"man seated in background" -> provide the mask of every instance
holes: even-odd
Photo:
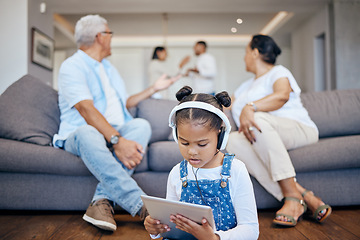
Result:
[[[165,75],[161,77],[151,86],[138,94],[128,97],[123,80],[113,65],[105,58],[111,54],[111,44],[112,33],[105,19],[97,15],[87,15],[78,21],[75,28],[75,39],[79,48],[76,53],[62,63],[59,73],[59,107],[61,112],[59,132],[54,136],[53,143],[55,147],[61,148],[80,157],[86,166],[99,182],[92,200],[82,219],[100,228],[111,231],[116,231],[116,223],[113,217],[113,209],[109,201],[113,201],[134,216],[143,212],[142,208],[143,204],[140,197],[144,193],[131,176],[135,167],[141,163],[147,145],[151,135],[151,129],[149,123],[143,119],[133,119],[127,109],[135,106],[141,101],[149,97],[156,92],[165,89],[175,82],[178,78],[167,79]]]

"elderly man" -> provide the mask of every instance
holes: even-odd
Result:
[[[146,99],[156,92],[165,89],[178,79],[177,78],[167,79],[165,75],[160,78],[151,86],[138,94],[128,97],[124,83],[117,71],[105,57],[111,55],[111,41],[112,33],[105,19],[97,15],[88,15],[78,21],[75,28],[75,38],[79,48],[76,53],[62,63],[59,73],[59,105],[61,113],[59,133],[54,136],[53,142],[54,146],[65,150],[81,157],[88,169],[99,180],[93,199],[82,219],[100,228],[111,231],[116,231],[116,223],[113,217],[113,210],[109,201],[116,203],[132,215],[140,214],[144,211],[140,195],[145,194],[131,177],[135,167],[140,163],[151,135],[151,129],[149,123],[143,119],[133,119],[127,109],[135,106],[142,100]]]

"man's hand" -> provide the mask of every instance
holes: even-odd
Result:
[[[198,69],[196,68],[191,68],[187,69],[187,70],[184,76],[189,77],[191,72],[193,75],[195,73],[199,73]]]
[[[118,143],[114,145],[113,144],[115,154],[118,158],[128,169],[132,169],[136,167],[136,166],[140,164],[143,157],[144,151],[141,145],[137,142],[120,137]]]
[[[155,92],[163,90],[168,88],[169,87],[178,80],[179,80],[182,75],[180,74],[174,77],[169,78],[166,74],[164,74],[158,79],[157,79],[153,86],[153,88]]]
[[[216,234],[215,234],[213,229],[211,227],[208,222],[204,217],[201,224],[199,224],[181,215],[177,214],[178,215],[171,215],[170,217],[170,221],[176,224],[176,228],[189,233],[199,240],[218,240],[221,238]]]
[[[147,231],[149,233],[153,235],[157,235],[165,232],[170,231],[170,227],[168,225],[162,224],[161,224],[159,220],[153,219],[150,215],[146,217],[144,223],[145,228]]]

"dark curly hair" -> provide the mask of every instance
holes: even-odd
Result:
[[[189,101],[197,101],[204,102],[210,104],[219,109],[223,112],[223,106],[228,107],[231,105],[231,99],[228,93],[225,91],[218,93],[214,96],[209,94],[199,93],[192,94],[192,88],[188,86],[185,86],[179,90],[176,94],[176,98],[181,103]],[[206,110],[194,108],[185,108],[187,109],[182,109],[176,112],[175,121],[176,125],[187,120],[195,120],[202,124],[209,124],[210,129],[220,130],[222,123],[222,119],[215,114],[210,112]]]

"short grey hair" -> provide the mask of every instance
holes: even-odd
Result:
[[[106,28],[107,20],[102,17],[98,15],[88,15],[83,17],[76,23],[75,30],[75,39],[78,46],[78,47],[83,46],[90,46],[94,43],[96,35],[100,32],[102,32],[106,30]]]

